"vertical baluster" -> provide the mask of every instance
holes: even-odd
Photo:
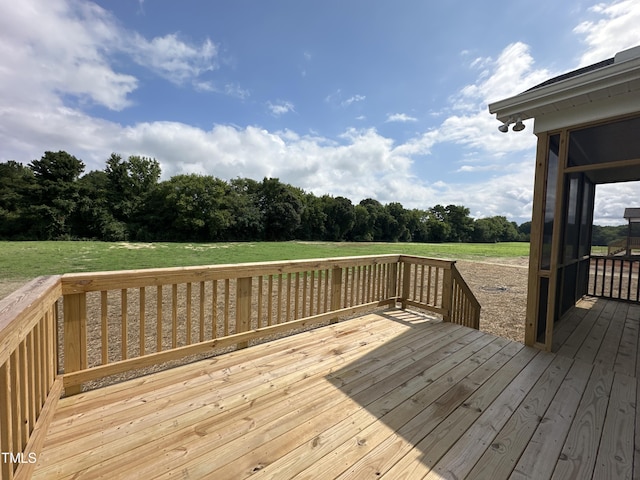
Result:
[[[156,348],[156,352],[161,352],[162,348],[163,312],[163,285],[158,285],[156,289]]]
[[[192,327],[192,283],[187,281],[186,286],[186,341],[185,345],[191,345]]]
[[[199,296],[199,341],[201,342],[205,340],[205,295],[206,297],[205,282],[200,280],[199,285],[200,289]]]
[[[299,302],[300,292],[300,272],[296,272],[295,275],[295,282],[294,303],[294,307],[293,318],[295,321],[298,317],[298,315],[300,304],[299,306],[300,300]]]
[[[308,283],[307,275],[307,271],[303,271],[305,272],[302,272],[303,278],[302,302],[302,318],[306,318],[307,308],[307,281]]]
[[[27,352],[26,344],[29,338],[33,339],[34,331],[32,330],[23,341],[19,343],[17,350],[18,366],[16,378],[16,385],[18,389],[17,397],[20,404],[21,411],[18,417],[18,451],[22,451],[28,440],[31,399],[35,401],[35,398],[30,398],[29,391],[29,385],[28,374],[29,370],[27,366]]]
[[[218,281],[213,279],[212,284],[212,294],[211,298],[212,314],[211,320],[212,324],[212,334],[211,338],[213,339],[217,338],[218,328]]]
[[[127,339],[128,334],[127,325],[128,300],[127,289],[121,289],[121,359],[123,360],[127,359],[127,353],[128,347],[127,343],[128,337]]]
[[[171,331],[172,337],[172,348],[176,349],[177,345],[177,319],[178,297],[178,284],[172,284],[172,333]]]
[[[310,273],[310,279],[309,312],[309,316],[313,316],[314,309],[315,295],[315,289],[316,273],[313,269]]]
[[[271,327],[273,320],[273,275],[269,275],[268,280],[268,287],[267,310],[267,325]]]
[[[329,283],[329,270],[327,269],[325,270],[324,271],[324,300],[323,313],[326,313],[328,308],[329,291],[328,287]]]
[[[108,293],[107,291],[101,291],[101,350],[102,364],[108,364],[108,341],[109,337],[108,332],[108,303],[107,299]]]
[[[258,290],[257,309],[257,328],[262,328],[263,306],[263,286],[264,276],[258,276],[257,279]]]
[[[283,275],[285,274],[278,274],[277,301],[277,311],[276,324],[282,323],[282,307]]]
[[[146,355],[145,354],[146,328],[145,324],[146,320],[146,287],[140,287],[139,292],[139,316],[140,320],[139,344],[140,356]]]
[[[20,386],[18,380],[20,369],[20,360],[18,351],[16,348],[10,355],[11,362],[10,377],[11,403],[13,407],[11,420],[12,428],[11,448],[10,451],[17,452],[22,451],[21,444],[21,431],[22,405],[20,401]]]
[[[224,295],[225,293],[224,308],[224,336],[228,336],[229,332],[230,300],[230,279],[225,279],[225,290]]]

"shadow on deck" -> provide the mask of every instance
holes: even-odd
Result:
[[[174,478],[387,478],[391,479],[448,478],[574,478],[579,479],[632,478],[634,463],[636,380],[630,371],[618,371],[615,367],[637,362],[637,310],[600,300],[580,303],[572,320],[575,332],[587,331],[585,320],[595,320],[578,349],[576,332],[554,353],[543,352],[509,340],[405,310],[391,310],[362,317],[60,400],[33,478]],[[622,324],[613,361],[607,351],[616,344],[614,333],[599,335],[595,329],[605,311],[612,314],[610,325]],[[603,340],[592,358],[587,354],[590,336],[601,336]],[[634,346],[623,340],[636,326]]]

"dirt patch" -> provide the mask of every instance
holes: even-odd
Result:
[[[526,307],[528,267],[528,257],[486,259],[481,262],[461,260],[456,262],[456,266],[480,303],[481,309],[480,329],[515,341],[524,342],[524,334]]]

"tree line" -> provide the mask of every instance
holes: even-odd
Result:
[[[0,164],[0,239],[21,240],[92,239],[106,241],[280,241],[289,240],[415,242],[493,242],[529,240],[530,222],[518,225],[502,216],[472,219],[468,208],[458,205],[436,205],[427,209],[407,209],[397,202],[383,204],[369,197],[354,205],[350,199],[340,196],[318,196],[273,178],[265,178],[261,181],[245,178],[237,178],[227,181],[209,175],[181,174],[160,182],[161,168],[155,159],[142,156],[123,157],[115,152],[107,159],[104,170],[85,172],[85,163],[65,151],[48,152],[26,165],[12,160]]]

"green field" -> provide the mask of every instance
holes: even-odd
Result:
[[[47,242],[0,242],[0,280],[23,280],[46,274],[182,266],[220,264],[314,258],[396,253],[453,259],[479,259],[490,257],[510,257],[527,256],[529,252],[529,243],[464,244],[460,243],[440,244],[385,243],[277,242],[215,243],[200,244],[196,243],[127,243],[51,241]]]

